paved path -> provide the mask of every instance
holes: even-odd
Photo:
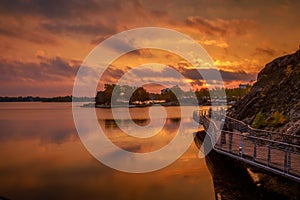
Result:
[[[214,113],[211,118],[207,117],[209,112],[202,112],[196,111],[194,114],[194,119],[202,125],[207,133],[211,136],[214,144],[214,150],[219,153],[247,163],[255,166],[292,179],[300,182],[300,137],[296,136],[292,136],[280,133],[276,133],[252,128],[244,123],[235,119],[227,117],[221,113]],[[218,128],[223,124],[225,125],[222,131]]]

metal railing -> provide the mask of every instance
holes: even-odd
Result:
[[[226,125],[229,130],[236,130],[243,133],[248,133],[253,136],[266,138],[269,139],[277,141],[284,142],[292,144],[300,145],[300,136],[296,135],[286,134],[286,133],[270,131],[266,130],[258,129],[254,128],[247,124],[239,120],[226,116],[225,112],[220,111],[200,110],[196,110],[198,111],[194,111],[194,118],[198,123],[200,119],[200,116],[212,117],[214,118],[210,118],[214,120],[219,120],[223,119],[224,121],[224,125],[225,127]]]
[[[255,166],[281,175],[300,182],[300,155],[299,136],[294,136],[281,133],[267,131],[253,128],[241,121],[216,113],[203,112],[195,111],[193,116],[196,121],[203,125],[204,129],[208,134],[208,129],[216,131],[215,135],[221,136],[217,138],[212,138],[212,142],[214,145],[214,150],[220,153],[242,161]],[[220,119],[223,119],[224,123],[227,127],[226,129],[219,130],[215,121]],[[210,119],[209,116],[215,117]]]

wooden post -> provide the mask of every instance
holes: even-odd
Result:
[[[256,147],[256,140],[254,138],[254,148],[253,157],[253,161],[257,160],[256,159],[256,153],[257,155]]]

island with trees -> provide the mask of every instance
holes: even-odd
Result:
[[[198,105],[209,105],[213,102],[219,101],[221,103],[225,103],[230,104],[234,103],[243,97],[250,90],[251,86],[250,84],[245,85],[245,87],[231,88],[215,88],[209,91],[208,88],[203,88],[199,90],[193,91],[184,91],[177,85],[170,88],[165,88],[160,91],[160,93],[152,93],[148,92],[145,88],[141,87],[136,87],[125,85],[120,86],[115,84],[105,84],[103,90],[97,92],[95,99],[95,106],[102,108],[109,108],[113,106],[121,107],[125,106],[134,107],[139,107],[150,106],[155,104],[159,104],[163,106],[178,106],[180,100],[181,104],[179,105],[194,105],[193,102],[198,102]],[[220,96],[221,92],[225,90],[227,96]],[[93,104],[89,104],[89,106]]]

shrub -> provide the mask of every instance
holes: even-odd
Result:
[[[252,125],[254,128],[261,128],[265,126],[266,124],[266,119],[263,113],[261,111],[257,113],[253,122]]]
[[[272,114],[270,124],[273,126],[277,126],[282,125],[284,124],[286,120],[282,112],[277,111]]]
[[[292,72],[293,72],[292,67],[291,65],[288,65],[285,71],[285,74],[288,78],[290,76]]]

